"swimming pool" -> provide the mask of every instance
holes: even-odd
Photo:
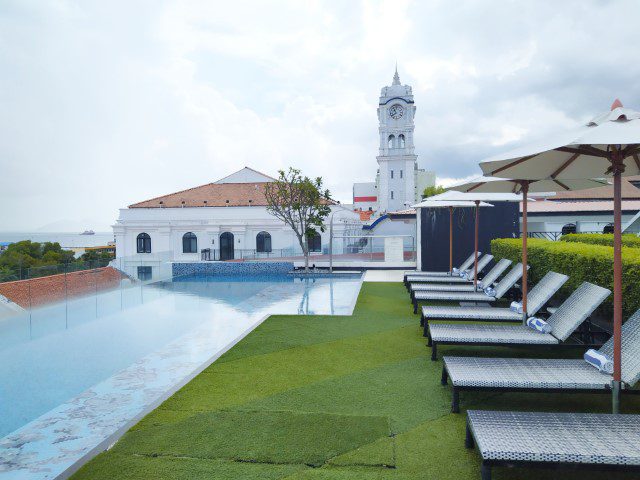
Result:
[[[249,332],[269,314],[323,314],[346,315],[351,314],[361,283],[360,275],[331,278],[301,278],[289,275],[246,277],[190,275],[145,285],[120,289],[35,310],[22,316],[0,321],[0,438],[0,475],[20,478],[29,471],[28,478],[52,478],[161,400]]]

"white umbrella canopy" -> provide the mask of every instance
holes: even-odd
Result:
[[[623,166],[625,175],[640,175],[640,112],[622,107],[619,101],[615,101],[612,110],[593,119],[586,125],[570,131],[487,159],[479,163],[484,175],[518,179],[546,179],[551,180],[597,178],[612,176],[611,161],[616,157],[621,157],[620,162]]]
[[[473,180],[451,186],[451,191],[466,192],[472,192],[477,194],[486,193],[497,193],[502,192],[521,193],[523,197],[517,197],[523,201],[523,262],[522,290],[523,324],[527,317],[528,277],[527,265],[528,261],[527,252],[527,212],[528,194],[535,192],[547,192],[585,189],[609,185],[605,179],[575,179],[559,181],[551,179],[525,181],[493,177],[480,177]]]
[[[450,207],[454,208],[465,207],[475,207],[476,203],[473,201],[451,200],[440,200],[442,201],[427,199],[417,204],[412,206],[412,208],[443,208]],[[489,203],[484,202],[480,202],[479,207],[492,207],[493,205]]]
[[[488,193],[484,192],[484,193],[479,192],[465,193],[450,189],[445,192],[427,198],[425,201],[469,201],[473,202],[480,201],[490,202],[494,201],[513,202],[521,202],[521,196],[513,193],[506,192]]]
[[[613,323],[614,327],[614,352],[613,409],[614,413],[619,412],[621,379],[622,278],[621,239],[621,175],[640,175],[640,112],[622,107],[621,101],[617,100],[612,104],[610,111],[596,117],[584,126],[510,152],[492,157],[480,163],[484,175],[527,180],[549,179],[554,180],[613,177],[614,193],[614,271],[613,277],[614,303]]]
[[[523,181],[505,178],[493,177],[480,177],[466,182],[453,185],[449,188],[454,191],[464,192],[487,193],[506,193],[521,194],[523,191]],[[563,191],[570,191],[601,187],[610,184],[603,178],[599,179],[568,179],[561,181],[551,179],[529,180],[527,189],[529,193],[549,193]],[[522,202],[522,197],[518,195],[518,200]]]
[[[453,210],[456,208],[466,208],[489,207],[493,207],[493,205],[485,202],[481,202],[457,200],[431,200],[436,196],[433,196],[413,206],[413,208],[449,208],[449,219],[450,223],[449,234],[449,263],[450,267],[449,272],[453,272]],[[474,287],[477,286],[477,252],[478,248],[477,235],[477,228],[476,231],[475,254],[475,269],[476,275],[474,278]]]

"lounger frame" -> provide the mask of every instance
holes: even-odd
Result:
[[[508,468],[521,467],[537,469],[552,469],[554,470],[563,469],[576,471],[577,470],[609,472],[640,472],[640,465],[628,464],[600,463],[575,462],[561,461],[534,461],[515,459],[502,460],[482,458],[481,465],[481,480],[491,480],[492,476],[492,469],[495,467],[504,467]],[[471,417],[468,415],[466,423],[466,431],[464,444],[467,449],[473,449],[476,445],[476,434],[473,430]]]

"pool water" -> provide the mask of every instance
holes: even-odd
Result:
[[[211,343],[211,356],[267,314],[323,314],[346,315],[351,313],[361,285],[361,277],[303,279],[282,275],[270,277],[224,277],[184,276],[161,282],[102,293],[31,311],[24,315],[0,321],[0,438],[8,434],[147,356],[199,329],[206,329],[216,341]]]

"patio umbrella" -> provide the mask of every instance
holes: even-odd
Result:
[[[438,200],[433,200],[433,196],[415,205],[411,208],[448,208],[450,221],[449,230],[449,272],[453,272],[453,212],[455,208],[486,207],[492,207],[493,205],[483,202],[479,202],[477,205],[475,201],[453,200],[448,200],[444,199]],[[477,237],[477,228],[476,230],[475,255],[476,263],[477,261],[477,252],[478,248]],[[474,287],[477,287],[477,263],[476,264],[474,282]]]
[[[443,193],[429,197],[429,200],[440,201],[446,200],[449,201],[471,201],[476,205],[475,216],[475,237],[474,288],[477,286],[478,244],[479,240],[479,207],[481,202],[486,201],[499,201],[520,202],[520,196],[512,193],[465,193],[449,190]]]
[[[546,179],[561,183],[569,179],[613,177],[614,193],[614,273],[613,277],[614,301],[614,354],[613,413],[619,412],[621,372],[622,281],[621,240],[621,175],[636,175],[640,173],[640,112],[625,108],[618,99],[612,105],[610,111],[598,116],[582,127],[549,137],[542,141],[513,151],[490,158],[480,163],[480,167],[485,175],[528,180]]]
[[[519,180],[489,177],[480,177],[476,179],[449,187],[452,191],[484,193],[502,193],[506,192],[521,193],[523,209],[522,228],[523,247],[522,258],[523,269],[522,280],[522,291],[523,323],[527,321],[527,295],[528,291],[527,276],[527,216],[528,194],[559,191],[586,189],[608,185],[608,181],[601,179],[589,179],[565,180],[561,182],[547,179],[539,180]]]

